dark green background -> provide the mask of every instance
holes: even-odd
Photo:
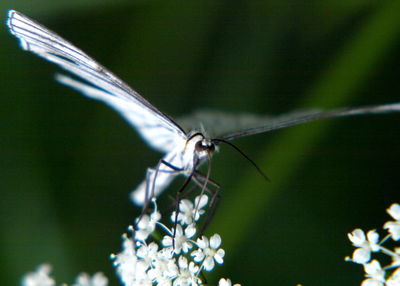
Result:
[[[122,78],[159,108],[172,116],[182,115],[198,108],[209,108],[260,113],[280,113],[298,108],[353,106],[400,101],[400,1],[294,1],[35,1],[19,1],[3,0],[0,5],[2,22],[11,7],[36,19],[80,47]],[[57,282],[71,282],[76,273],[102,271],[111,279],[111,285],[118,285],[109,257],[110,253],[119,251],[121,235],[139,212],[128,200],[128,192],[144,178],[145,168],[156,163],[160,155],[148,148],[131,128],[112,110],[56,83],[53,79],[56,67],[21,50],[2,24],[0,60],[1,103],[0,108],[0,187],[0,285],[17,285],[22,274],[45,262],[53,263]],[[247,285],[358,285],[362,278],[362,268],[342,260],[353,251],[345,235],[357,226],[365,229],[380,228],[388,218],[384,210],[393,202],[399,201],[400,114],[329,120],[238,140],[234,142],[266,171],[273,183],[266,183],[248,163],[226,146],[213,159],[213,178],[222,184],[222,201],[208,233],[220,232],[227,255],[218,275]]]

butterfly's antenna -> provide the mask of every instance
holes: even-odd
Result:
[[[217,139],[212,139],[213,142],[218,143],[224,143],[236,150],[238,152],[253,165],[262,177],[269,182],[271,182],[271,180],[269,178],[254,161],[250,158],[242,151],[236,146],[228,141],[223,139],[221,139],[215,138]]]

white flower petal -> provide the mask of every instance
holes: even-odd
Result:
[[[398,221],[400,221],[400,205],[396,203],[395,203],[391,205],[387,211],[392,217],[393,218]]]
[[[364,264],[364,270],[368,276],[377,280],[381,281],[385,281],[384,277],[385,275],[385,273],[380,264],[377,260],[372,260],[370,263]]]
[[[190,224],[185,230],[185,234],[188,238],[192,238],[195,234],[196,233],[196,229],[195,224]]]
[[[197,244],[199,248],[205,249],[209,245],[207,237],[203,236],[202,237],[197,239]]]
[[[363,245],[363,244],[366,240],[366,238],[363,230],[359,229],[356,229],[352,231],[354,232],[348,234],[349,241],[350,240],[353,244],[353,245],[359,247]]]
[[[86,273],[82,273],[78,276],[76,280],[76,284],[73,284],[73,286],[107,286],[108,282],[108,279],[100,272],[96,273],[92,276],[92,277]]]
[[[210,239],[210,247],[214,249],[217,249],[221,244],[221,239],[220,235],[216,234],[214,234]]]
[[[397,268],[390,276],[387,280],[386,283],[387,286],[399,286],[400,284],[400,268]]]
[[[195,201],[194,205],[199,207],[198,208],[198,209],[202,209],[203,207],[207,205],[208,201],[208,196],[206,195],[202,195],[201,197],[199,196],[198,195],[195,199]]]
[[[173,245],[173,238],[170,236],[167,235],[163,237],[162,241],[162,245],[166,247],[169,247]]]
[[[215,255],[214,256],[215,261],[219,264],[222,264],[223,262],[223,258],[225,254],[225,251],[223,249],[219,249]]]
[[[201,262],[204,258],[205,257],[204,253],[200,250],[195,250],[197,251],[193,251],[191,254],[192,257],[194,257],[194,261],[197,262]]]
[[[187,269],[188,267],[188,261],[184,256],[180,256],[178,260],[179,267],[182,269]]]
[[[55,281],[54,279],[50,277],[51,267],[51,266],[47,264],[43,264],[38,267],[37,268],[35,272],[32,272],[25,275],[23,279],[22,284],[24,286],[53,286],[55,285]]]
[[[180,236],[182,236],[184,233],[181,225],[179,224],[176,225],[175,233],[175,237]]]
[[[385,223],[384,228],[385,230],[386,228],[391,235],[392,235],[392,239],[396,241],[398,241],[400,238],[400,223],[398,222],[388,221],[390,222]]]
[[[367,233],[367,237],[369,242],[375,244],[379,242],[379,234],[374,230],[372,230]]]
[[[384,283],[381,282],[371,278],[367,278],[369,279],[364,280],[361,285],[362,286],[384,286]]]
[[[369,261],[371,257],[371,253],[369,250],[362,248],[357,248],[353,253],[353,255],[352,260],[356,263],[363,264]]]
[[[232,286],[231,280],[229,279],[221,278],[219,281],[218,286]]]
[[[184,241],[182,244],[182,249],[184,253],[187,253],[193,246],[191,242],[189,241]]]
[[[209,257],[206,257],[203,263],[203,266],[206,271],[211,271],[214,267],[215,265],[214,260],[213,258],[208,256]]]
[[[187,199],[182,199],[184,200],[181,200],[179,207],[180,212],[184,213],[191,212],[193,208],[193,205],[191,201]]]
[[[147,215],[143,215],[141,218],[136,221],[136,225],[137,229],[142,230],[140,229],[145,229],[149,226],[150,222],[150,217]]]

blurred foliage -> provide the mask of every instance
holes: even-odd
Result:
[[[115,1],[102,0],[80,1],[17,1],[3,0],[0,5],[4,21],[8,9],[16,9],[32,17],[74,43],[117,74],[159,108],[174,117],[204,107],[224,110],[275,114],[298,108],[353,106],[394,102],[399,100],[400,49],[400,1],[197,1]],[[52,262],[58,281],[70,281],[80,271],[104,271],[114,285],[119,285],[107,256],[120,250],[120,235],[139,212],[127,199],[129,191],[143,179],[145,168],[158,162],[159,154],[150,150],[115,112],[99,103],[93,102],[54,82],[52,76],[58,68],[20,50],[4,25],[1,31],[1,118],[0,123],[1,177],[0,224],[1,230],[0,285],[17,285],[21,275],[43,262]],[[220,206],[208,231],[222,234],[227,256],[219,274],[246,285],[357,285],[362,278],[362,269],[344,262],[343,257],[353,252],[345,235],[357,226],[369,229],[380,227],[388,218],[384,209],[399,198],[398,191],[400,114],[329,120],[238,140],[234,142],[261,166],[273,181],[267,184],[238,154],[226,147],[214,157],[211,176],[222,185]]]

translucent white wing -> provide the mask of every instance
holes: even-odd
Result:
[[[276,116],[269,116],[244,113],[230,113],[218,111],[212,111],[208,110],[195,112],[191,115],[184,117],[178,120],[182,126],[192,128],[202,126],[207,132],[211,132],[212,138],[217,138],[230,141],[241,137],[268,132],[321,119],[339,117],[373,114],[378,114],[396,112],[400,112],[400,103],[392,103],[390,104],[378,105],[350,108],[335,109],[330,111],[322,112],[318,110],[300,110],[291,112]]]
[[[180,136],[172,136],[177,134],[167,126],[157,126],[152,115],[149,118],[149,113],[147,109],[142,108],[142,106],[133,101],[127,100],[123,98],[112,96],[102,90],[83,83],[65,75],[57,74],[56,79],[63,84],[77,90],[88,97],[94,99],[102,101],[114,108],[129,122],[131,122],[146,141],[150,145],[161,151],[169,152],[178,146],[183,144],[179,142],[186,141],[186,140]]]
[[[218,110],[202,109],[203,110],[198,110],[188,115],[178,118],[177,121],[179,125],[188,130],[204,130],[210,138],[220,138],[227,134],[249,129],[259,126],[270,126],[275,124],[278,122],[286,121],[292,118],[298,118],[307,115],[315,114],[319,112],[319,110],[298,110],[287,114],[271,116],[272,115],[262,115],[253,113],[233,112],[226,112]]]
[[[352,116],[371,114],[379,114],[395,112],[400,112],[400,103],[392,103],[390,104],[378,105],[358,107],[354,108],[342,108],[324,112],[314,112],[307,114],[302,114],[295,116],[289,113],[286,117],[282,116],[277,120],[273,121],[269,124],[264,125],[260,125],[255,127],[244,130],[240,130],[232,133],[223,135],[221,139],[227,140],[231,140],[242,137],[262,133],[269,132],[275,130],[297,125],[313,121],[322,119],[339,117]]]
[[[11,33],[19,39],[22,48],[58,65],[64,69],[87,81],[95,87],[85,84],[64,76],[57,77],[59,81],[82,92],[86,96],[100,100],[108,104],[121,114],[130,124],[134,126],[145,140],[154,148],[163,152],[169,152],[174,144],[175,140],[186,140],[186,134],[184,130],[166,115],[153,106],[145,99],[114,75],[82,51],[53,32],[26,16],[14,10],[10,10],[8,15],[7,24]]]

